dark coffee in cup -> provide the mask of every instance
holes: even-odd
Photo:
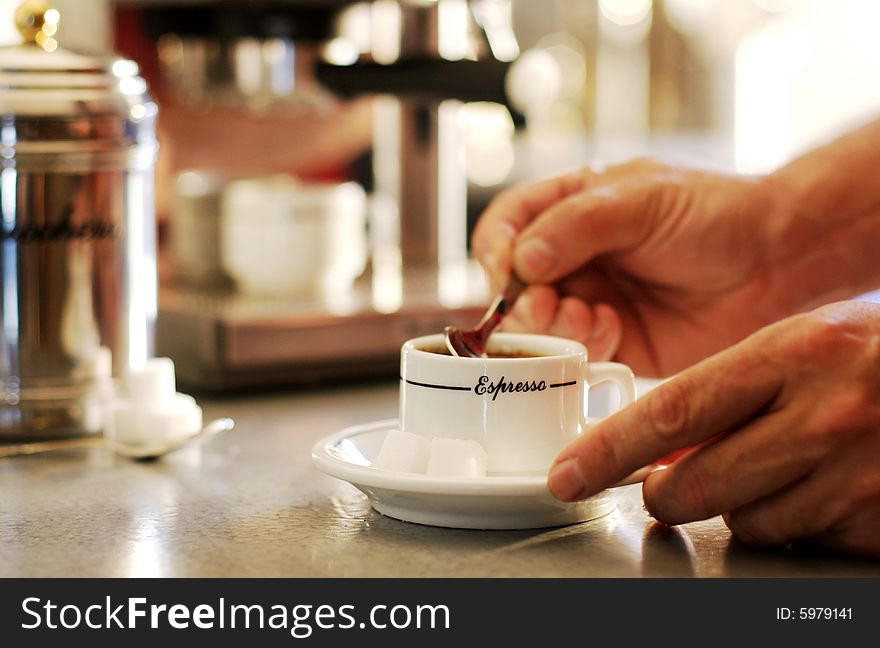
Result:
[[[513,359],[526,358],[545,357],[546,354],[535,353],[531,351],[519,349],[506,349],[494,351],[490,350],[488,354],[488,358],[508,358]],[[446,346],[427,346],[417,347],[422,351],[443,355],[450,356],[451,354]]]

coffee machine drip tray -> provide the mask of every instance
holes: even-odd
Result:
[[[156,355],[170,357],[175,361],[179,382],[189,389],[218,392],[246,389],[329,384],[336,382],[393,378],[398,375],[400,345],[409,338],[443,331],[444,325],[474,326],[485,311],[488,293],[484,274],[472,261],[465,266],[453,269],[419,268],[389,273],[372,270],[344,290],[323,290],[320,295],[295,298],[258,297],[226,292],[211,292],[168,283],[161,286],[156,331]]]

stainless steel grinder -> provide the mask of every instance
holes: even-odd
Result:
[[[100,432],[102,401],[112,394],[114,375],[145,360],[152,352],[152,328],[156,310],[155,215],[153,193],[153,170],[158,146],[154,132],[158,106],[150,99],[136,64],[128,60],[92,56],[59,49],[55,37],[60,13],[40,0],[30,0],[20,6],[15,18],[24,43],[0,49],[0,213],[2,217],[0,308],[0,441],[21,441],[86,435]]]

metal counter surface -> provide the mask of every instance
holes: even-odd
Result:
[[[434,528],[400,522],[372,512],[364,496],[350,485],[322,475],[311,465],[310,448],[316,440],[347,426],[396,416],[397,384],[380,384],[202,402],[207,417],[234,416],[238,425],[233,431],[153,463],[135,463],[98,448],[64,451],[0,460],[0,576],[69,576],[448,577],[563,577],[748,577],[777,576],[880,577],[880,563],[810,547],[768,551],[750,549],[733,540],[720,518],[669,529],[655,525],[643,510],[639,486],[627,488],[616,511],[597,520],[565,528],[522,531],[470,531]]]

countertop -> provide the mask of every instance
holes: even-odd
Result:
[[[615,512],[597,520],[563,528],[525,531],[470,531],[435,528],[400,522],[371,511],[365,497],[350,485],[320,474],[311,464],[310,448],[317,439],[347,426],[396,416],[397,385],[389,383],[201,401],[207,417],[230,416],[238,422],[235,430],[153,463],[136,463],[99,448],[58,451],[41,455],[0,459],[0,576],[376,577],[533,576],[537,577],[796,576],[880,577],[880,563],[808,547],[769,551],[750,549],[733,540],[720,518],[669,529],[655,525],[643,510],[639,486],[627,487]]]

